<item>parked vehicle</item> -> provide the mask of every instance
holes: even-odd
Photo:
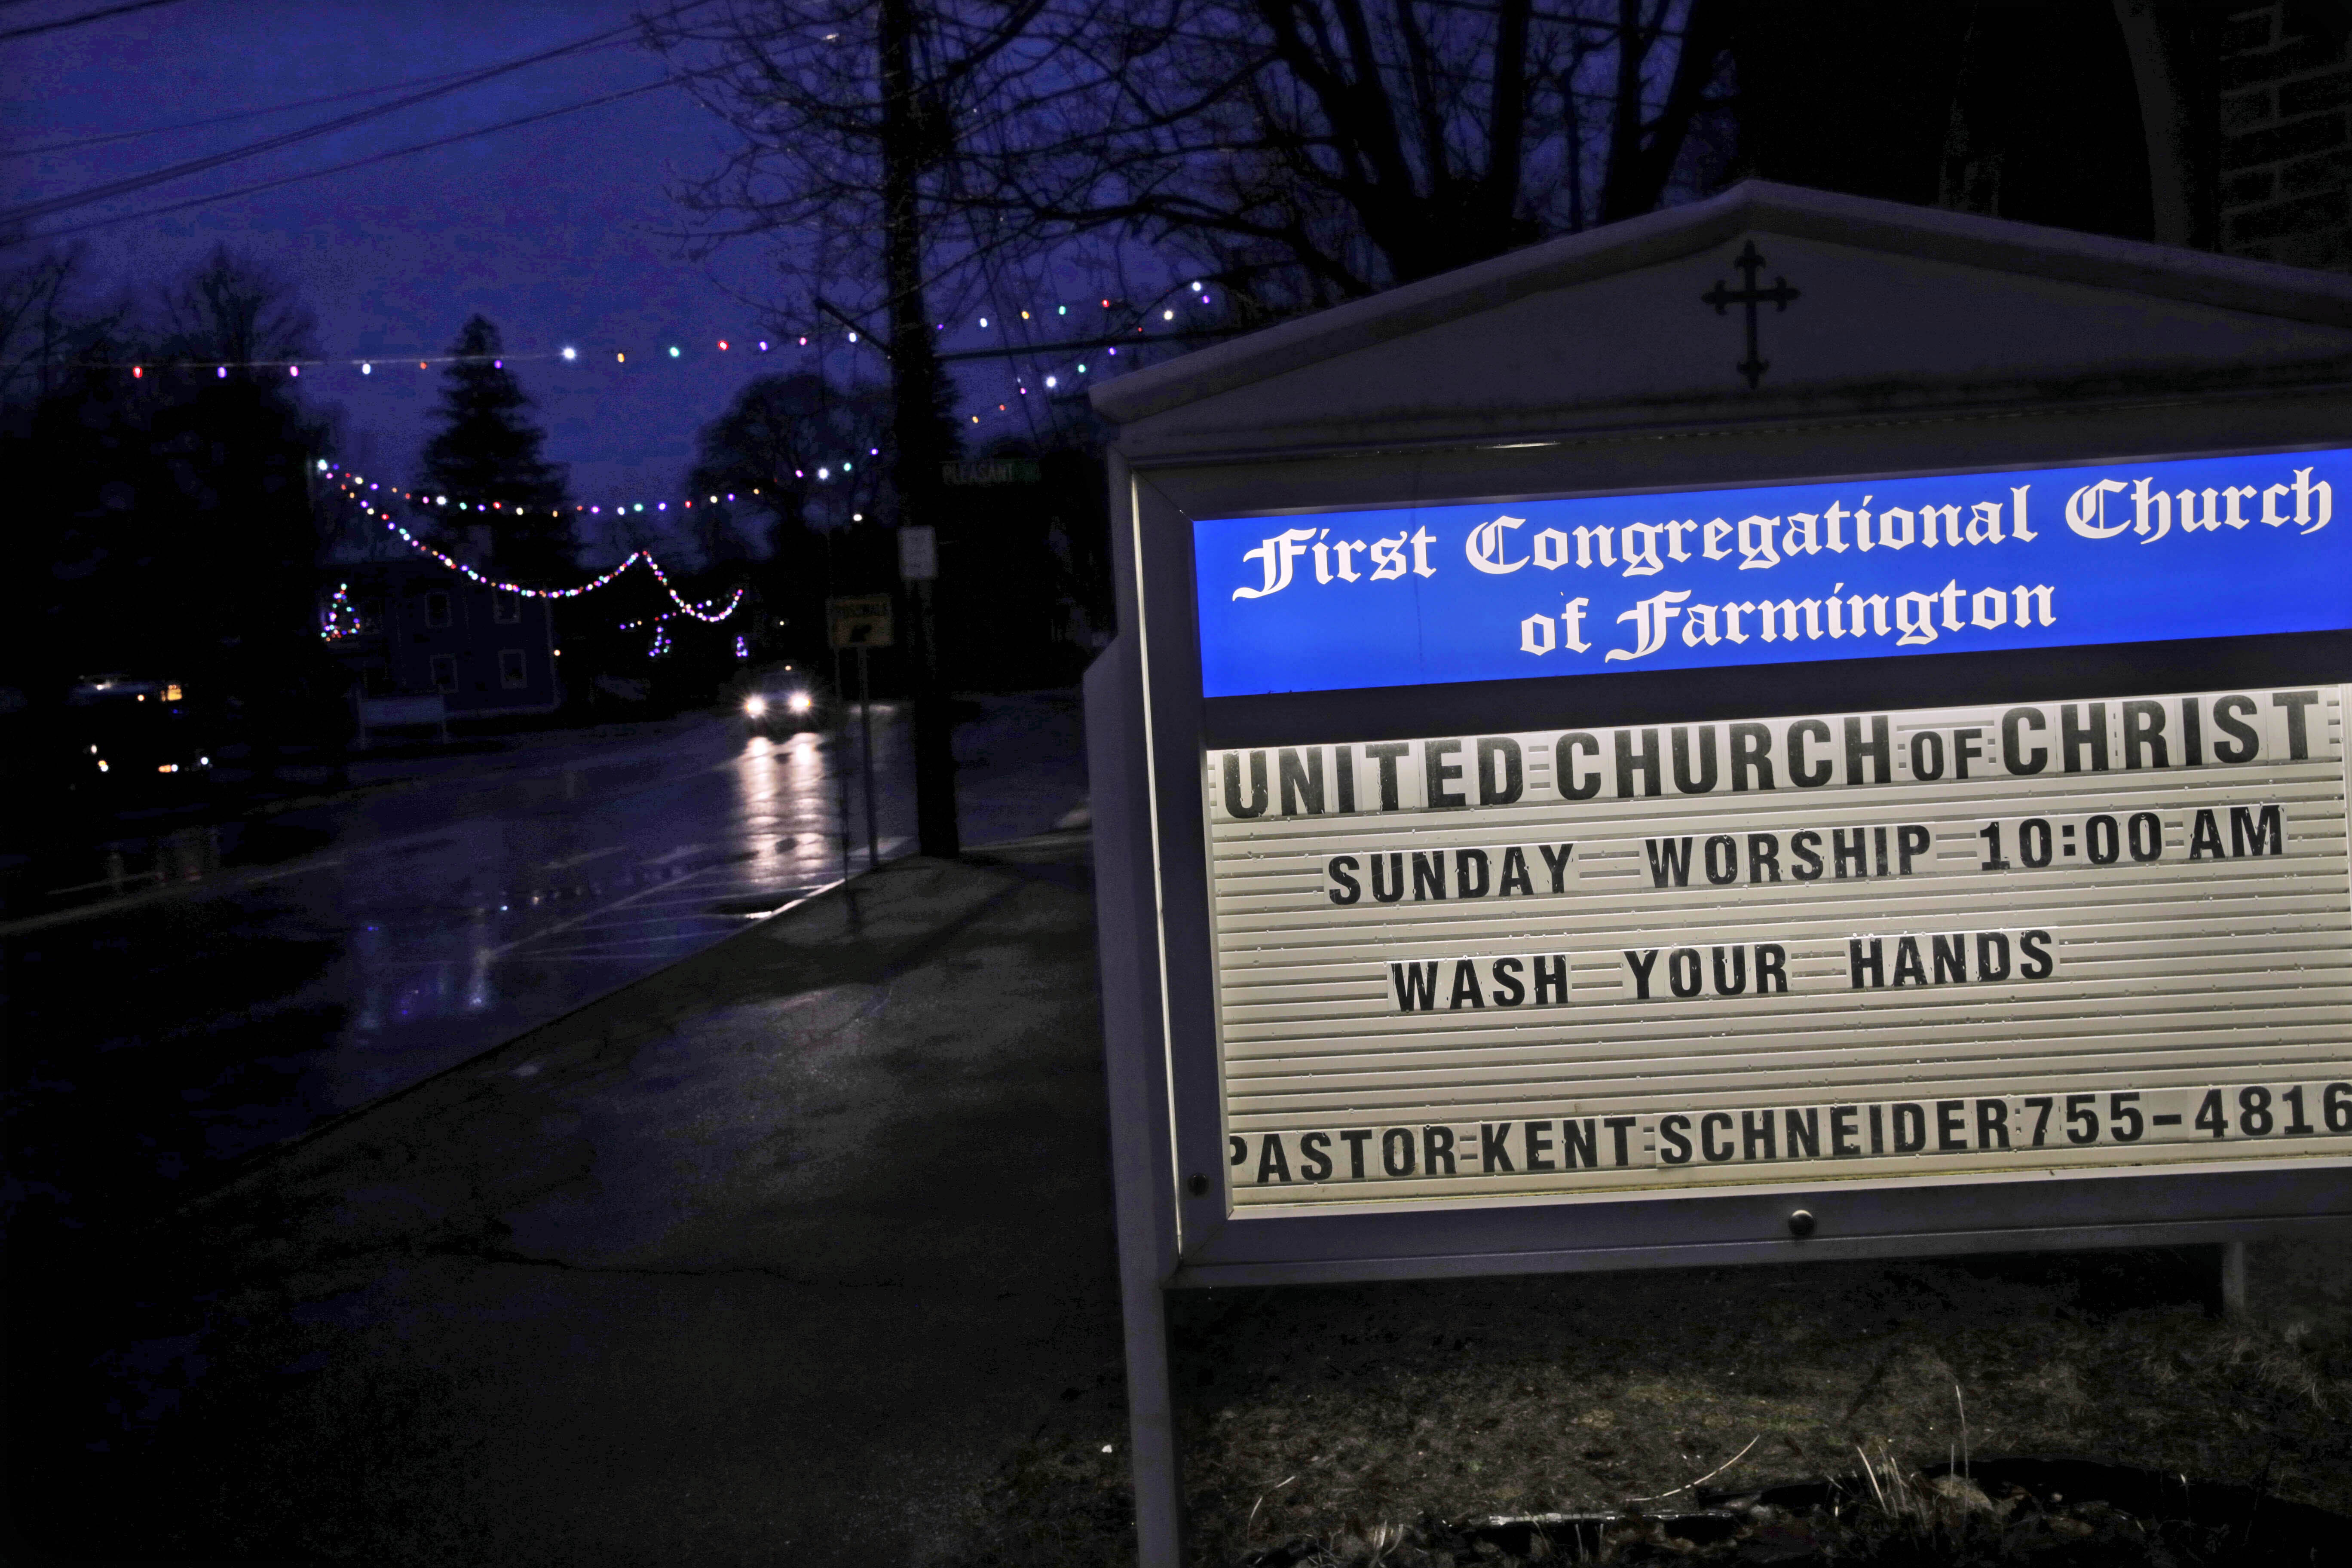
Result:
[[[87,797],[167,801],[196,794],[208,783],[215,742],[179,682],[117,674],[87,676],[69,689],[66,702],[61,735],[68,751],[61,768],[68,789]]]

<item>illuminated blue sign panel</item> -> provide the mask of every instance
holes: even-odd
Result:
[[[1221,697],[1651,669],[1685,669],[1920,653],[1969,652],[2352,628],[2352,521],[2336,522],[2336,495],[2352,501],[2352,451],[2330,450],[1885,480],[1197,521],[1194,540],[1204,695]]]

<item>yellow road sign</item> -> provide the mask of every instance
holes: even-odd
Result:
[[[827,601],[830,644],[835,648],[884,647],[893,646],[892,604],[888,595],[832,598]]]

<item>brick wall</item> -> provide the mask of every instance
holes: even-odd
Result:
[[[2280,0],[2231,12],[2221,31],[2219,56],[2221,247],[2225,253],[2303,266],[2352,271],[2352,43],[2338,8],[2320,0]]]

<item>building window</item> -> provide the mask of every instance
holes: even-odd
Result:
[[[521,602],[520,595],[493,590],[493,620],[498,624],[520,624]]]
[[[454,656],[433,656],[430,661],[432,679],[436,690],[445,693],[455,692],[458,688],[456,660]]]
[[[451,625],[451,597],[446,592],[436,591],[426,594],[425,603],[425,618],[427,628],[446,628]]]
[[[499,656],[501,684],[505,689],[519,689],[527,685],[527,678],[524,650],[518,648],[501,649]]]

